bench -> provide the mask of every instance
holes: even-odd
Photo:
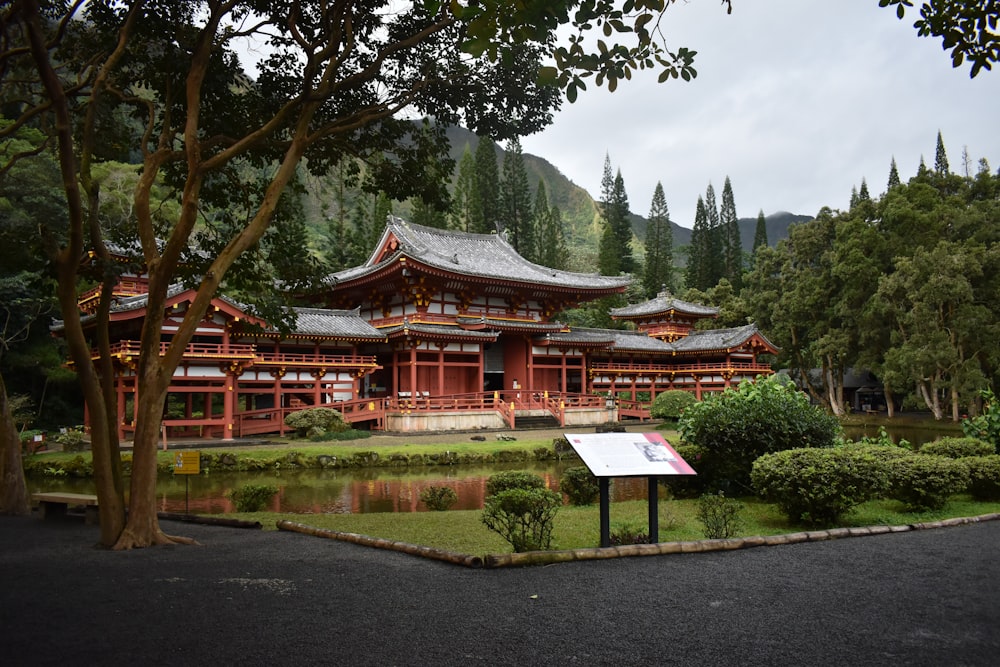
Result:
[[[65,517],[69,514],[69,508],[83,508],[84,522],[89,525],[99,524],[98,500],[96,495],[58,492],[32,493],[32,500],[38,503],[41,518],[45,519]]]

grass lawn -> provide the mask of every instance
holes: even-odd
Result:
[[[226,516],[262,523],[265,529],[275,529],[276,521],[285,520],[337,531],[355,533],[471,555],[511,552],[511,547],[498,535],[488,530],[481,521],[481,510],[440,512],[345,514],[312,514],[238,513]],[[899,502],[884,500],[865,503],[843,519],[839,526],[901,525],[1000,512],[1000,503],[976,503],[966,496],[955,496],[942,511],[916,514],[902,512]],[[583,507],[563,506],[556,515],[553,538],[553,549],[589,548],[599,546],[599,509],[597,504]],[[697,520],[698,500],[666,500],[659,504],[659,538],[661,542],[703,540],[702,524]],[[774,505],[749,498],[741,500],[746,506],[743,512],[744,528],[738,536],[774,535],[835,526],[809,526],[792,524],[780,514]],[[643,501],[625,501],[611,504],[611,530],[613,534],[625,526],[645,532],[647,527],[647,504]]]

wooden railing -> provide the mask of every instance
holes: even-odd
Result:
[[[632,361],[620,362],[595,362],[590,364],[589,369],[593,375],[617,373],[622,374],[659,374],[676,373],[713,374],[736,371],[743,372],[766,373],[773,372],[769,364],[755,362],[727,362],[684,364],[637,363]]]
[[[349,367],[353,368],[368,367],[373,368],[378,366],[375,357],[370,355],[322,355],[291,353],[257,353],[254,365],[271,366],[300,366]]]
[[[625,399],[617,399],[619,417],[630,417],[639,418],[642,422],[651,418],[650,411],[650,402]]]
[[[253,345],[245,344],[231,344],[227,345],[208,343],[190,343],[185,348],[184,357],[189,358],[235,359],[255,359],[257,355]],[[110,349],[112,356],[124,357],[139,356],[142,347],[138,341],[121,341],[112,345]],[[165,355],[170,343],[161,341],[159,348],[160,357]],[[92,350],[92,358],[98,358],[98,350]]]
[[[376,357],[371,355],[325,355],[290,353],[267,353],[257,352],[256,346],[249,344],[191,343],[185,347],[184,358],[221,359],[235,359],[252,360],[254,365],[269,366],[301,366],[334,368],[338,367],[351,368],[378,368]],[[112,355],[121,358],[139,356],[141,348],[139,342],[127,340],[115,343],[110,349]],[[159,352],[161,356],[165,354],[170,342],[161,342]],[[92,350],[92,358],[98,359],[98,350]]]

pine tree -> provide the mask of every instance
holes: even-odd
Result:
[[[921,181],[926,181],[930,173],[930,172],[926,165],[925,160],[923,155],[921,155],[917,171],[915,178],[918,182]]]
[[[611,200],[613,215],[611,222],[620,248],[621,256],[620,268],[623,273],[633,273],[636,267],[634,257],[631,249],[632,231],[628,199],[621,172],[618,170],[615,177]]]
[[[520,252],[522,256],[531,261],[547,266],[552,266],[546,263],[549,257],[545,245],[549,231],[548,226],[550,222],[550,210],[548,200],[547,191],[544,180],[539,180],[535,195],[531,218],[531,226],[534,232],[531,247],[522,248]]]
[[[861,184],[860,189],[857,196],[858,202],[870,202],[871,198],[865,178],[863,176]]]
[[[476,186],[475,162],[470,148],[467,143],[457,167],[457,176],[452,195],[452,209],[450,219],[450,228],[467,232],[472,231],[475,219],[481,216],[481,210],[477,216],[478,200]]]
[[[720,223],[724,239],[723,251],[724,255],[724,277],[728,278],[734,290],[739,291],[742,286],[743,262],[743,253],[738,220],[730,178],[727,176],[724,183],[720,216]]]
[[[699,195],[696,207],[696,214],[688,254],[686,277],[686,287],[704,291],[711,287],[710,278],[709,236],[708,217],[704,199]]]
[[[568,264],[568,251],[563,230],[561,213],[556,206],[549,207],[547,192],[544,180],[540,180],[536,192],[534,211],[534,218],[536,226],[537,240],[534,257],[526,257],[541,265],[552,268],[565,269]]]
[[[508,240],[519,253],[523,254],[522,248],[530,249],[534,244],[534,233],[530,228],[531,222],[531,211],[530,190],[519,137],[514,137],[508,144],[503,163],[503,174],[500,191],[501,215],[501,228],[507,235]]]
[[[752,251],[755,255],[758,248],[768,246],[767,230],[766,225],[766,220],[762,208],[758,214],[755,230]]]
[[[901,184],[896,162],[893,156],[891,163],[887,186],[887,192],[891,190],[894,187]]]
[[[655,188],[651,203],[645,244],[646,262],[643,286],[646,298],[653,298],[662,290],[673,291],[673,237],[668,208],[662,184],[658,182]]]
[[[706,249],[706,288],[714,286],[723,276],[725,262],[723,250],[724,244],[724,232],[721,226],[720,218],[714,188],[710,182],[706,191],[704,203],[708,231]]]
[[[940,175],[946,175],[950,173],[949,165],[945,149],[941,132],[939,130],[937,134],[937,140],[934,171]]]
[[[497,232],[501,220],[500,209],[500,184],[495,143],[488,137],[480,137],[474,157],[475,167],[475,182],[478,204],[478,218],[474,220],[471,232],[482,233]]]

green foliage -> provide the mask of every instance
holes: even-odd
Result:
[[[564,437],[561,437],[553,439],[552,448],[555,455],[558,460],[562,460],[563,456],[573,456],[577,455],[568,440]]]
[[[256,484],[245,484],[228,492],[226,495],[235,505],[238,512],[260,512],[265,506],[278,492],[278,488],[272,485]]]
[[[481,520],[491,530],[497,533],[512,546],[515,552],[520,552],[550,549],[554,518],[562,503],[560,494],[545,488],[522,488],[507,488],[486,497]]]
[[[1000,501],[1000,455],[993,454],[988,456],[971,457],[961,460],[966,465],[969,475],[969,481],[968,490],[974,499],[980,501]]]
[[[812,524],[831,524],[860,503],[879,496],[889,489],[890,479],[885,461],[880,459],[865,447],[839,447],[828,449],[805,448],[781,451],[762,456],[753,464],[752,481],[760,496],[770,502],[774,502],[791,521]]]
[[[746,507],[743,503],[731,498],[725,497],[724,493],[720,492],[716,494],[706,494],[700,497],[698,503],[698,519],[703,526],[703,535],[709,539],[725,539],[736,536],[741,531],[744,524],[742,514]]]
[[[76,452],[83,451],[87,446],[85,439],[85,435],[83,431],[78,429],[69,429],[64,432],[60,433],[53,438],[54,443],[60,446],[63,451],[70,452]]]
[[[697,472],[707,477],[708,488],[716,487],[725,490],[733,485],[748,487],[751,467],[757,458],[768,453],[804,447],[831,447],[840,430],[839,421],[819,408],[810,404],[806,395],[775,377],[763,378],[759,376],[754,382],[742,382],[739,386],[711,395],[687,408],[677,424],[684,442],[702,447],[708,452]]]
[[[982,413],[976,417],[964,419],[961,424],[964,435],[986,441],[994,445],[994,453],[1000,453],[1000,407],[997,403],[996,397],[991,387],[981,391],[980,396],[984,403]]]
[[[889,470],[891,482],[890,497],[902,502],[908,511],[915,512],[933,510],[939,510],[944,507],[950,496],[961,492],[968,486],[969,470],[964,462],[940,456],[926,455],[917,455],[900,458],[890,463]]]
[[[351,427],[343,420],[341,412],[331,408],[317,407],[302,410],[288,414],[285,419],[285,425],[295,429],[298,437],[316,437],[328,432],[339,432],[346,431]]]
[[[532,473],[524,471],[504,471],[491,476],[487,481],[486,486],[486,496],[495,495],[507,490],[516,489],[541,489],[545,488],[545,480],[541,477]]]
[[[902,439],[897,443],[892,440],[884,426],[880,426],[877,436],[863,436],[857,444],[890,447],[897,448],[907,452],[911,451],[909,441]]]
[[[697,402],[695,395],[690,392],[682,390],[670,390],[657,394],[650,408],[650,414],[653,419],[671,419],[675,420],[680,418],[685,409]]]
[[[651,541],[647,529],[642,527],[636,523],[628,522],[623,522],[611,528],[609,536],[609,542],[611,546],[618,546],[636,544],[647,544]]]
[[[458,498],[456,491],[453,488],[445,486],[429,486],[422,490],[419,497],[431,511],[446,511],[457,502]]]
[[[372,433],[370,431],[347,428],[346,430],[332,431],[327,431],[315,436],[310,436],[310,440],[314,442],[341,441],[345,441],[370,438]]]
[[[598,480],[586,466],[575,466],[565,470],[560,481],[560,490],[568,496],[571,505],[590,505],[599,497],[600,489]]]
[[[942,456],[953,459],[958,459],[968,457],[981,457],[995,454],[995,448],[990,443],[974,438],[945,437],[933,442],[924,444],[919,450],[919,454],[924,454]]]

